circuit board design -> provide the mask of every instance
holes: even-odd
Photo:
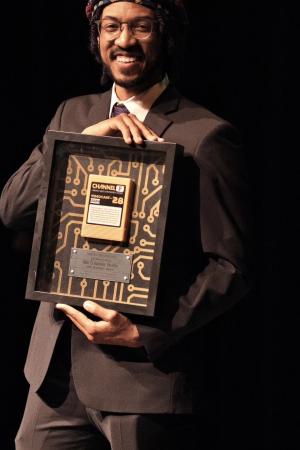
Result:
[[[75,152],[61,152],[54,156],[54,169],[51,176],[40,251],[36,290],[65,298],[67,303],[72,304],[72,299],[89,300],[104,302],[108,305],[128,305],[140,308],[142,312],[147,306],[151,278],[154,266],[162,195],[163,194],[166,156],[164,152],[139,151],[135,149],[127,152],[114,148],[108,148],[96,153],[91,149],[92,156],[78,150],[78,145]],[[105,175],[115,177],[128,177],[135,181],[135,189],[127,243],[108,242],[81,237],[81,227],[83,219],[89,174]],[[69,274],[70,254],[74,248],[98,252],[123,254],[131,256],[132,264],[129,283],[97,279],[76,277]]]

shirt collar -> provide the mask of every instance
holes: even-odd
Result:
[[[145,118],[151,107],[156,100],[162,93],[166,89],[169,84],[169,80],[166,74],[163,80],[155,84],[145,91],[128,99],[124,101],[119,100],[116,94],[115,87],[115,83],[113,84],[112,91],[110,109],[109,113],[109,117],[111,117],[112,107],[117,102],[124,104],[126,106],[130,113],[135,114],[138,119],[142,122],[146,119]]]

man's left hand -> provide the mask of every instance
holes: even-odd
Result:
[[[133,347],[141,347],[142,345],[139,340],[139,333],[137,328],[127,317],[116,311],[105,308],[91,301],[86,301],[83,305],[84,309],[102,320],[95,321],[88,318],[85,314],[70,306],[65,304],[57,304],[56,308],[64,312],[68,318],[72,321],[87,338],[91,343],[98,344],[106,344]]]

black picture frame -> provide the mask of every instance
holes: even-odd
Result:
[[[176,143],[145,141],[143,145],[128,145],[120,137],[97,137],[74,133],[49,130],[47,134],[47,149],[44,155],[44,169],[38,206],[26,290],[26,299],[82,306],[84,300],[92,300],[104,306],[121,312],[146,316],[155,316],[155,308],[168,207],[175,157],[183,151]],[[81,237],[79,233],[87,175],[102,172],[118,177],[121,172],[136,182],[136,190],[129,234],[126,243],[94,241]],[[130,279],[128,283],[117,281],[69,275],[71,252],[78,248],[85,255],[89,255],[91,251],[99,252],[106,257],[108,253],[112,255],[129,255],[131,259]]]

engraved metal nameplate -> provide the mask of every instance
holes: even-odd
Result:
[[[122,253],[116,253],[102,252],[91,250],[86,250],[72,247],[70,257],[69,276],[92,279],[117,282],[130,283],[130,279],[132,262],[132,256],[126,255]]]

